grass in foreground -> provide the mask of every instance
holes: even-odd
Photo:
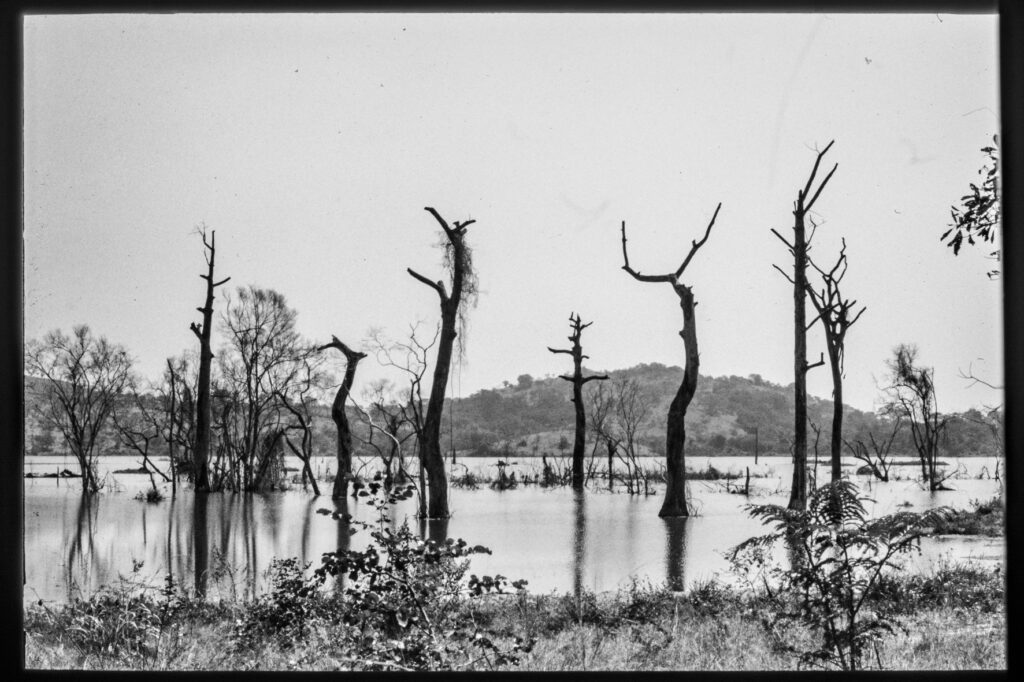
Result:
[[[816,635],[802,626],[777,626],[770,597],[708,582],[679,595],[665,588],[638,585],[615,594],[506,594],[458,603],[456,615],[500,639],[534,641],[532,648],[521,655],[517,665],[479,660],[468,669],[573,670],[785,670],[797,668],[796,651],[815,646]],[[353,660],[349,651],[340,649],[342,623],[333,622],[330,613],[344,608],[331,593],[319,595],[299,638],[294,628],[262,627],[241,637],[238,625],[259,609],[253,602],[208,603],[165,591],[160,598],[116,591],[56,608],[33,604],[25,614],[27,668],[182,670],[297,670],[382,669],[389,662]],[[1002,575],[969,565],[945,566],[928,576],[893,575],[880,582],[870,599],[895,611],[906,630],[886,639],[878,649],[877,660],[885,669],[1004,669],[1006,665],[1006,617]]]

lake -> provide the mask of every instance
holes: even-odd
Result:
[[[25,479],[25,600],[63,601],[77,594],[85,595],[130,573],[134,562],[143,562],[140,575],[158,587],[169,570],[181,584],[203,584],[209,596],[245,596],[261,590],[271,558],[297,557],[316,566],[322,554],[345,544],[354,549],[365,546],[366,531],[350,536],[344,525],[316,511],[340,508],[329,498],[330,484],[321,483],[322,496],[317,498],[295,485],[292,490],[259,494],[194,494],[181,488],[173,501],[165,484],[166,500],[153,505],[133,498],[150,486],[147,475],[113,474],[112,470],[139,466],[133,457],[100,457],[99,471],[109,481],[105,490],[90,501],[83,501],[80,479]],[[661,485],[652,496],[628,495],[620,483],[612,493],[601,480],[580,497],[567,487],[522,486],[508,491],[450,488],[451,519],[421,523],[415,517],[415,498],[397,504],[390,524],[409,523],[411,527],[433,538],[453,537],[489,547],[493,554],[474,557],[470,572],[528,580],[531,592],[571,592],[576,586],[597,592],[626,588],[633,580],[682,588],[715,576],[731,580],[725,550],[766,529],[747,515],[743,507],[747,502],[786,504],[792,468],[789,458],[720,457],[687,459],[688,469],[705,469],[710,464],[721,471],[740,473],[751,467],[751,497],[731,494],[723,481],[689,481],[694,517],[664,521],[657,514],[663,497]],[[894,467],[890,474],[899,478],[884,484],[855,473],[857,462],[844,460],[844,468],[867,495],[872,516],[944,505],[969,508],[971,500],[986,500],[1000,492],[1000,482],[989,477],[996,469],[995,458],[946,458],[958,477],[948,482],[956,491],[930,493],[917,480],[919,465]],[[924,540],[921,555],[908,558],[908,570],[927,571],[942,561],[976,561],[986,565],[1001,565],[1005,555],[1005,538],[943,536]],[[29,457],[25,463],[25,472],[78,471],[72,457]],[[495,477],[498,458],[460,458],[453,471]],[[343,507],[358,520],[376,521],[376,513],[361,500],[349,498]],[[534,475],[541,471],[540,459],[512,459],[506,471]],[[333,471],[333,459],[316,457],[312,468],[319,473]],[[378,462],[359,461],[364,475],[374,470]],[[827,481],[828,467],[822,462],[817,480]],[[559,467],[568,466],[568,458],[548,458]],[[662,461],[649,459],[643,465],[658,469]],[[299,468],[299,460],[289,459],[286,466]]]

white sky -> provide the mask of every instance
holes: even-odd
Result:
[[[702,375],[760,375],[782,385],[792,382],[792,287],[770,266],[789,257],[768,228],[790,233],[792,204],[814,161],[814,148],[837,140],[825,161],[840,167],[814,208],[822,224],[812,254],[830,264],[844,235],[850,264],[843,291],[869,308],[847,337],[845,403],[871,410],[893,345],[913,341],[935,371],[941,410],[1000,403],[1002,395],[958,378],[969,366],[994,383],[1002,383],[1001,284],[986,279],[988,248],[967,249],[958,259],[938,239],[949,221],[949,206],[965,193],[999,124],[996,16],[918,15],[464,15],[329,15],[153,15],[31,16],[25,18],[25,331],[28,338],[83,322],[132,350],[143,373],[157,377],[165,358],[197,343],[188,328],[203,297],[201,243],[191,232],[200,221],[218,232],[218,275],[280,290],[297,310],[303,335],[358,343],[372,325],[399,336],[410,321],[438,319],[437,294],[405,274],[408,266],[436,280],[442,276],[432,205],[450,221],[475,218],[469,233],[482,290],[468,334],[468,363],[454,374],[461,396],[528,372],[536,377],[566,371],[566,356],[550,355],[545,346],[565,347],[571,310],[594,322],[582,339],[592,367],[613,369],[645,362],[683,364],[678,301],[668,284],[640,284],[621,270],[620,220],[627,220],[631,265],[650,275],[676,269],[720,200],[724,205],[711,237],[683,276],[695,290]],[[829,397],[830,376],[824,367],[809,377],[810,393]],[[382,372],[367,360],[356,381],[363,386]],[[811,360],[825,347],[817,327],[808,339]]]

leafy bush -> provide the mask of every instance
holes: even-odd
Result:
[[[341,522],[370,529],[370,544],[363,550],[340,549],[323,555],[320,566],[307,578],[297,559],[275,560],[271,570],[272,588],[251,607],[237,624],[233,638],[236,647],[256,648],[268,638],[286,647],[310,634],[320,624],[330,624],[331,646],[340,652],[342,667],[366,670],[433,670],[516,665],[521,653],[529,650],[530,644],[517,636],[508,644],[505,635],[486,629],[474,619],[473,601],[505,593],[510,584],[505,576],[471,575],[466,579],[470,555],[491,552],[484,546],[470,546],[462,539],[437,542],[419,537],[404,523],[396,530],[385,527],[388,506],[415,493],[412,485],[385,489],[377,477],[356,493],[379,512],[376,525],[354,521],[350,515],[326,509],[318,511]],[[510,587],[522,591],[526,581],[515,581]],[[333,580],[333,596],[328,597],[326,587]]]
[[[323,615],[320,600],[309,598],[304,570],[310,565],[301,566],[297,558],[279,559],[274,558],[268,571],[271,584],[270,590],[256,599],[236,624],[232,638],[235,648],[255,646],[266,636],[279,636],[283,648],[290,648],[305,637],[311,624]]]
[[[404,524],[395,531],[384,527],[387,506],[414,494],[411,486],[384,492],[376,482],[369,485],[369,504],[378,510],[378,526],[369,533],[373,541],[365,550],[341,550],[325,554],[310,586],[324,583],[329,576],[342,579],[345,608],[340,615],[346,635],[344,648],[353,667],[376,670],[392,668],[422,670],[454,669],[482,665],[492,667],[518,663],[518,653],[528,650],[529,645],[518,637],[510,647],[502,647],[495,640],[498,635],[477,625],[472,617],[471,599],[505,592],[509,581],[503,576],[471,576],[464,582],[471,554],[491,553],[485,546],[470,546],[463,540],[448,539],[442,543],[418,537]],[[351,517],[323,510],[344,521],[352,522]],[[521,591],[526,581],[515,581],[511,586]],[[462,611],[469,606],[469,619]]]
[[[835,667],[845,670],[864,669],[869,648],[874,650],[877,664],[882,667],[876,643],[899,626],[886,602],[870,600],[874,610],[867,608],[869,596],[876,591],[884,569],[896,567],[896,557],[919,547],[919,541],[938,521],[949,516],[950,510],[943,508],[919,514],[905,511],[873,520],[869,520],[857,487],[847,479],[821,486],[811,494],[807,510],[792,510],[775,505],[746,505],[750,515],[775,528],[770,534],[749,539],[731,550],[728,555],[736,568],[750,576],[752,567],[773,577],[777,592],[770,593],[777,607],[777,620],[801,622],[819,638],[819,647],[806,651],[789,650],[798,654],[801,666]],[[791,566],[788,570],[770,565],[766,549],[783,539],[788,546]]]

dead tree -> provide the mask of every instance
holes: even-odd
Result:
[[[793,211],[794,221],[792,243],[775,230],[771,230],[788,248],[794,259],[793,277],[773,264],[793,285],[794,309],[794,398],[795,406],[794,421],[793,478],[788,508],[795,510],[805,510],[807,497],[807,407],[806,374],[810,369],[824,364],[824,359],[814,364],[807,363],[806,334],[807,329],[805,304],[807,287],[806,271],[811,238],[806,233],[806,222],[808,214],[837,168],[837,163],[812,194],[812,186],[822,159],[835,141],[831,141],[818,155],[812,170],[803,189],[799,190]]]
[[[830,448],[831,458],[831,482],[841,480],[841,467],[843,404],[842,386],[844,369],[845,336],[849,328],[856,322],[867,308],[863,307],[851,318],[851,312],[857,301],[842,298],[840,283],[846,272],[848,263],[845,253],[846,244],[843,238],[841,249],[835,265],[827,272],[818,267],[810,257],[807,262],[821,275],[823,288],[817,292],[808,282],[807,291],[818,316],[807,326],[813,326],[815,321],[820,320],[824,331],[832,376],[834,405]]]
[[[685,363],[683,380],[670,406],[667,421],[666,450],[666,476],[667,484],[665,501],[659,513],[661,517],[689,516],[686,498],[685,479],[685,419],[686,411],[696,391],[698,381],[699,357],[694,311],[695,305],[692,289],[678,281],[699,249],[707,240],[721,207],[719,203],[701,241],[693,240],[689,253],[676,271],[660,275],[642,275],[631,267],[628,259],[625,221],[622,222],[622,246],[624,262],[623,269],[640,282],[665,282],[671,285],[679,298],[684,320],[681,334],[685,349]]]
[[[407,406],[401,402],[392,398],[393,384],[387,380],[381,380],[372,384],[363,394],[368,403],[368,410],[355,405],[361,421],[366,427],[367,434],[364,438],[356,431],[355,436],[363,445],[376,451],[385,467],[384,486],[389,490],[396,481],[403,485],[409,477],[405,467],[403,444],[415,435],[415,430],[409,421]],[[384,439],[374,437],[379,432]],[[393,465],[397,465],[397,471],[393,473]]]
[[[893,462],[889,457],[892,445],[900,429],[902,422],[902,418],[898,415],[892,421],[893,426],[889,436],[880,441],[876,440],[872,432],[868,433],[874,452],[873,456],[869,451],[866,444],[861,440],[857,440],[852,444],[844,439],[844,442],[850,450],[853,456],[865,464],[860,469],[865,469],[881,482],[889,482],[889,470]]]
[[[293,422],[283,426],[283,437],[286,445],[303,463],[301,478],[304,490],[308,480],[316,497],[321,494],[311,466],[311,459],[313,455],[313,423],[315,401],[311,394],[325,386],[331,380],[321,369],[321,360],[311,349],[303,348],[296,361],[301,367],[299,375],[291,386],[285,386],[275,390],[275,396],[280,403],[293,417]],[[298,446],[293,440],[290,433],[297,433],[300,437]],[[289,398],[289,392],[294,392],[294,397]]]
[[[190,328],[200,341],[198,388],[196,402],[196,438],[193,453],[193,477],[195,490],[204,492],[209,490],[208,465],[209,456],[212,412],[210,394],[211,366],[214,355],[211,346],[214,289],[228,282],[230,277],[224,279],[218,282],[214,282],[215,252],[215,230],[211,231],[209,242],[206,236],[206,229],[204,225],[198,230],[204,244],[204,255],[208,268],[208,272],[199,276],[206,281],[206,294],[204,306],[196,309],[204,316],[201,324],[191,323]]]
[[[426,207],[440,225],[448,241],[446,248],[446,258],[451,274],[451,293],[447,291],[443,281],[432,281],[410,268],[406,269],[411,276],[435,290],[440,299],[441,317],[441,331],[431,389],[419,444],[421,464],[426,467],[429,489],[428,518],[449,518],[447,482],[440,442],[443,405],[460,315],[465,293],[471,295],[475,293],[475,281],[470,251],[464,241],[466,230],[475,220],[455,222],[453,228],[442,218],[434,208]]]
[[[577,490],[582,490],[584,485],[584,466],[586,431],[586,421],[582,390],[584,384],[591,381],[608,379],[607,375],[595,375],[584,378],[582,370],[582,360],[590,358],[582,353],[581,340],[582,330],[588,327],[593,323],[582,324],[579,314],[571,314],[569,319],[573,332],[568,338],[572,345],[571,349],[556,349],[548,347],[549,351],[556,354],[561,353],[572,355],[574,366],[574,371],[572,375],[559,375],[563,379],[569,381],[573,384],[573,395],[572,400],[575,410],[575,433],[573,453],[572,476],[572,487]]]
[[[408,399],[402,404],[402,416],[413,430],[417,442],[418,464],[417,479],[418,516],[423,519],[427,517],[426,496],[425,467],[422,457],[423,451],[419,444],[423,441],[424,425],[424,400],[422,394],[422,381],[428,366],[427,360],[429,353],[436,343],[440,333],[440,325],[436,326],[429,342],[423,342],[418,338],[419,322],[410,325],[408,341],[389,341],[380,330],[371,329],[368,340],[368,346],[375,349],[377,361],[384,366],[390,366],[400,370],[406,374],[409,382]]]
[[[934,382],[934,369],[916,365],[917,346],[902,344],[894,349],[894,358],[887,363],[891,373],[891,385],[885,389],[889,396],[889,401],[885,408],[889,414],[907,419],[922,468],[922,477],[931,491],[948,490],[944,485],[944,480],[948,477],[937,470],[938,450],[940,439],[950,419],[939,412]]]
[[[332,341],[318,348],[319,352],[333,347],[342,352],[346,359],[346,368],[343,380],[337,391],[331,410],[331,414],[337,428],[337,470],[332,492],[332,499],[341,499],[347,496],[349,479],[351,474],[352,436],[346,413],[346,404],[353,382],[358,362],[367,355],[351,349],[336,337],[332,335]]]

